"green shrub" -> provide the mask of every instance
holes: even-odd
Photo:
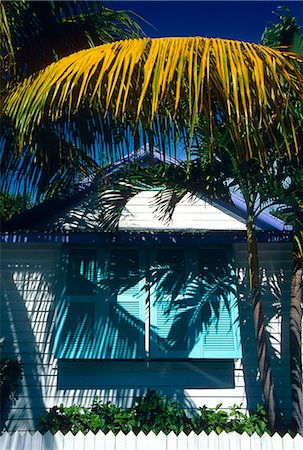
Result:
[[[22,372],[23,370],[21,362],[19,360],[10,358],[9,356],[4,358],[0,359],[0,389],[1,409],[6,405],[8,401],[12,401],[18,398],[17,391],[19,386],[19,382],[22,378]]]
[[[250,435],[255,432],[261,436],[265,432],[269,432],[268,427],[268,423],[265,410],[263,406],[258,405],[256,412],[251,412],[249,416],[241,411],[241,406],[234,405],[228,412],[221,409],[222,404],[218,404],[215,408],[208,408],[205,406],[198,408],[198,414],[192,418],[193,429],[198,433],[204,430],[207,434],[214,430],[218,434],[222,432],[222,431],[229,432],[235,431],[239,433],[245,432]]]
[[[188,432],[191,430],[190,421],[185,412],[177,402],[173,402],[167,398],[162,396],[156,391],[149,390],[145,396],[136,399],[136,403],[133,408],[134,414],[135,427],[134,431],[138,432],[141,430],[146,433],[152,430],[156,433],[163,431],[167,434],[171,431],[173,431],[177,434],[183,431]]]
[[[158,433],[162,431],[167,434],[172,431],[178,434],[183,431],[188,434],[191,430],[199,434],[202,430],[209,434],[212,430],[218,434],[223,431],[230,432],[235,431],[239,433],[247,432],[250,436],[254,431],[261,435],[265,432],[269,432],[265,410],[262,406],[248,416],[241,411],[241,406],[234,405],[228,412],[220,409],[222,405],[220,404],[213,408],[202,407],[197,409],[196,413],[190,418],[177,402],[173,402],[155,391],[149,390],[145,396],[137,398],[135,405],[130,408],[118,407],[109,402],[104,403],[97,398],[90,407],[81,407],[76,405],[69,407],[55,406],[45,415],[41,417],[41,432],[51,431],[53,434],[59,430],[66,433],[70,431],[75,434],[79,431],[86,433],[90,431],[96,432],[100,430],[106,433],[110,430],[116,434],[120,431],[126,433],[130,431],[137,433],[141,431],[147,433],[151,431]]]

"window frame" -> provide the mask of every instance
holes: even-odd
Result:
[[[104,310],[103,304],[105,299],[100,297],[100,291],[98,287],[92,295],[74,295],[66,294],[68,275],[68,267],[67,258],[70,257],[70,251],[95,250],[96,254],[96,266],[94,282],[98,283],[98,276],[100,265],[104,268],[105,277],[109,290],[110,255],[112,250],[121,250],[126,251],[129,249],[138,251],[139,265],[139,271],[142,271],[143,275],[140,281],[142,287],[144,285],[145,300],[142,307],[145,313],[143,316],[145,320],[145,332],[143,338],[143,346],[142,357],[128,358],[107,358],[101,357],[83,358],[86,360],[113,360],[179,360],[181,361],[211,359],[237,359],[242,357],[238,304],[238,294],[234,301],[235,305],[231,308],[231,319],[234,323],[232,326],[233,341],[235,346],[234,357],[224,356],[224,352],[220,352],[216,355],[199,355],[195,354],[182,357],[182,355],[168,356],[163,356],[153,353],[150,336],[153,318],[152,298],[153,294],[150,282],[150,272],[157,250],[164,251],[168,249],[174,250],[177,249],[184,251],[185,263],[185,274],[187,275],[190,270],[196,270],[195,274],[199,274],[199,251],[208,251],[212,249],[225,251],[228,261],[232,262],[232,246],[226,246],[208,245],[206,246],[200,245],[196,247],[183,245],[171,246],[148,246],[115,245],[103,244],[101,245],[67,245],[63,246],[61,256],[62,265],[61,276],[62,289],[58,304],[61,308],[68,304],[86,301],[94,302],[94,325],[93,334],[95,339],[97,331],[98,318]],[[65,324],[56,324],[55,348],[59,346],[60,332]],[[74,358],[66,358],[56,355],[61,360],[69,360]],[[235,270],[232,269],[236,285],[237,287]]]

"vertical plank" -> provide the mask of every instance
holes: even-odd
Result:
[[[198,435],[198,444],[197,449],[200,450],[204,450],[209,449],[208,441],[209,443],[208,435],[204,432],[203,432]]]
[[[74,445],[74,436],[71,432],[67,432],[69,433],[65,434],[63,442],[64,442],[64,446],[62,448],[58,449],[55,447],[54,450],[73,450],[77,448]]]
[[[31,449],[33,448],[32,444],[33,438],[32,434],[30,432],[26,432],[22,437],[22,447],[19,448],[22,450]],[[1,447],[1,444],[0,447],[1,449],[5,449],[7,447]],[[9,448],[8,446],[7,448]]]
[[[251,437],[251,448],[255,450],[261,450],[261,443],[259,435],[256,433],[254,433]]]
[[[187,437],[187,445],[186,450],[198,450],[199,448],[199,436],[201,435],[198,435],[192,431],[192,433],[191,431]]]
[[[240,450],[254,450],[254,449],[251,445],[251,437],[245,432],[240,435],[240,444],[239,446]],[[236,450],[231,448],[233,447],[229,447],[233,450]],[[231,432],[230,434],[232,434]]]
[[[297,434],[294,438],[293,441],[294,446],[294,450],[302,450],[303,448],[303,437]],[[275,448],[274,450],[276,450]]]
[[[151,449],[155,450],[156,449],[160,449],[160,448],[165,450],[166,448],[167,438],[165,434],[163,433],[156,434],[152,431],[151,430],[147,436],[148,444],[150,448]]]
[[[154,450],[166,450],[167,446],[167,437],[165,433],[163,432],[159,432],[157,436],[157,444],[151,449]],[[136,450],[141,450],[138,446],[138,449]]]
[[[22,450],[25,436],[25,432],[18,432],[18,436],[17,440],[15,444],[16,445],[15,448],[17,450]]]
[[[177,450],[187,450],[188,436],[183,432],[182,432],[178,435],[177,446]]]
[[[125,449],[128,450],[136,450],[137,448],[137,435],[132,432],[129,432],[126,436],[126,445]]]
[[[127,440],[133,440],[135,436],[131,435],[125,435],[122,430],[116,435],[115,440],[115,450],[127,450]]]
[[[54,438],[53,434],[49,431],[42,436],[42,450],[55,450],[54,447]]]
[[[10,449],[11,445],[10,444],[11,438],[11,434],[8,432],[2,432],[4,433],[0,434],[0,448],[3,449]]]
[[[142,450],[140,449],[148,450],[146,446],[146,442],[145,435],[141,430],[136,437],[136,447],[133,447],[137,450]],[[127,450],[132,450],[131,447]]]
[[[241,436],[239,433],[233,432],[231,434],[230,432],[227,436],[229,440],[229,447],[231,450],[238,449],[238,448],[242,450],[241,443]],[[246,450],[245,448],[244,450]]]
[[[220,450],[230,450],[229,443],[229,434],[223,431],[223,432],[220,433],[218,437],[218,446]],[[241,450],[240,444],[239,446],[239,450]],[[249,449],[244,449],[247,450]]]
[[[9,445],[10,445],[9,449],[13,450],[17,450],[18,441],[20,436],[19,437],[19,432],[13,432],[10,437],[10,440]]]
[[[91,431],[89,431],[85,436],[85,443],[84,450],[95,450],[95,434]]]
[[[261,446],[262,450],[275,450],[272,446],[272,440],[270,435],[266,433],[265,433],[261,436],[260,440],[261,442]]]
[[[79,431],[74,437],[74,450],[85,450],[85,439],[86,435],[83,432]],[[101,450],[103,450],[102,448],[101,446]]]
[[[288,434],[287,434],[283,436],[283,450],[293,450],[294,446],[294,442],[292,437]]]
[[[95,434],[94,435],[94,441],[95,449],[100,450],[104,450],[106,447],[105,440],[106,442],[106,434],[101,431],[99,431]],[[76,448],[75,446],[75,450],[79,450]]]
[[[110,432],[105,435],[104,444],[104,449],[109,450],[118,450],[118,447],[116,447],[116,437],[114,433],[112,432]],[[100,450],[97,448],[96,446],[96,450]]]
[[[166,449],[169,450],[176,450],[178,445],[178,437],[174,432],[170,432],[167,436],[166,443]]]
[[[67,449],[65,442],[65,435],[60,431],[59,431],[54,434],[54,449],[57,450],[64,450],[66,447]],[[42,450],[44,450],[43,448]]]
[[[216,432],[212,431],[208,436],[208,448],[212,450],[220,450],[219,447],[219,436]]]
[[[38,431],[32,435],[31,444],[30,450],[43,450],[42,447],[42,434]]]
[[[277,433],[275,433],[271,438],[272,449],[275,450],[283,450],[283,438]]]

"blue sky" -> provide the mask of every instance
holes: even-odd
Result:
[[[293,15],[299,18],[299,23],[303,25],[303,1],[214,1],[178,1],[174,0],[168,1],[144,1],[115,1],[105,2],[109,7],[117,9],[128,9],[137,13],[151,23],[155,28],[142,23],[141,24],[147,35],[151,37],[170,36],[200,36],[225,38],[243,40],[253,42],[260,42],[260,38],[267,22],[277,20],[272,12],[277,10],[277,6],[284,5],[290,9]]]

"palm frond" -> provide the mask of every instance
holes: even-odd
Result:
[[[18,135],[20,148],[33,140],[34,130],[48,118],[55,122],[60,118],[70,119],[82,108],[94,109],[97,104],[97,114],[109,115],[115,120],[130,123],[133,130],[141,123],[143,133],[148,133],[157,117],[164,116],[180,127],[189,126],[193,133],[198,117],[219,117],[233,124],[233,141],[242,143],[247,155],[252,156],[253,149],[259,145],[263,148],[259,130],[261,126],[272,130],[279,124],[286,126],[292,117],[292,102],[303,98],[303,80],[300,71],[303,61],[299,56],[288,55],[260,45],[234,41],[196,37],[187,38],[138,39],[115,42],[75,53],[54,63],[14,88],[6,98],[4,112],[14,121]],[[211,119],[208,132],[212,135],[214,125]],[[289,153],[296,153],[299,149],[289,148]],[[286,133],[284,137],[288,144],[289,137]]]
[[[112,10],[104,6],[103,2],[95,1],[83,1],[79,2],[69,1],[58,1],[30,2],[22,0],[18,1],[1,2],[1,11],[6,21],[2,20],[2,28],[8,32],[4,34],[2,42],[4,46],[10,44],[16,56],[16,68],[20,79],[73,52],[120,39],[126,39],[144,36],[143,32],[137,23],[127,12]]]

